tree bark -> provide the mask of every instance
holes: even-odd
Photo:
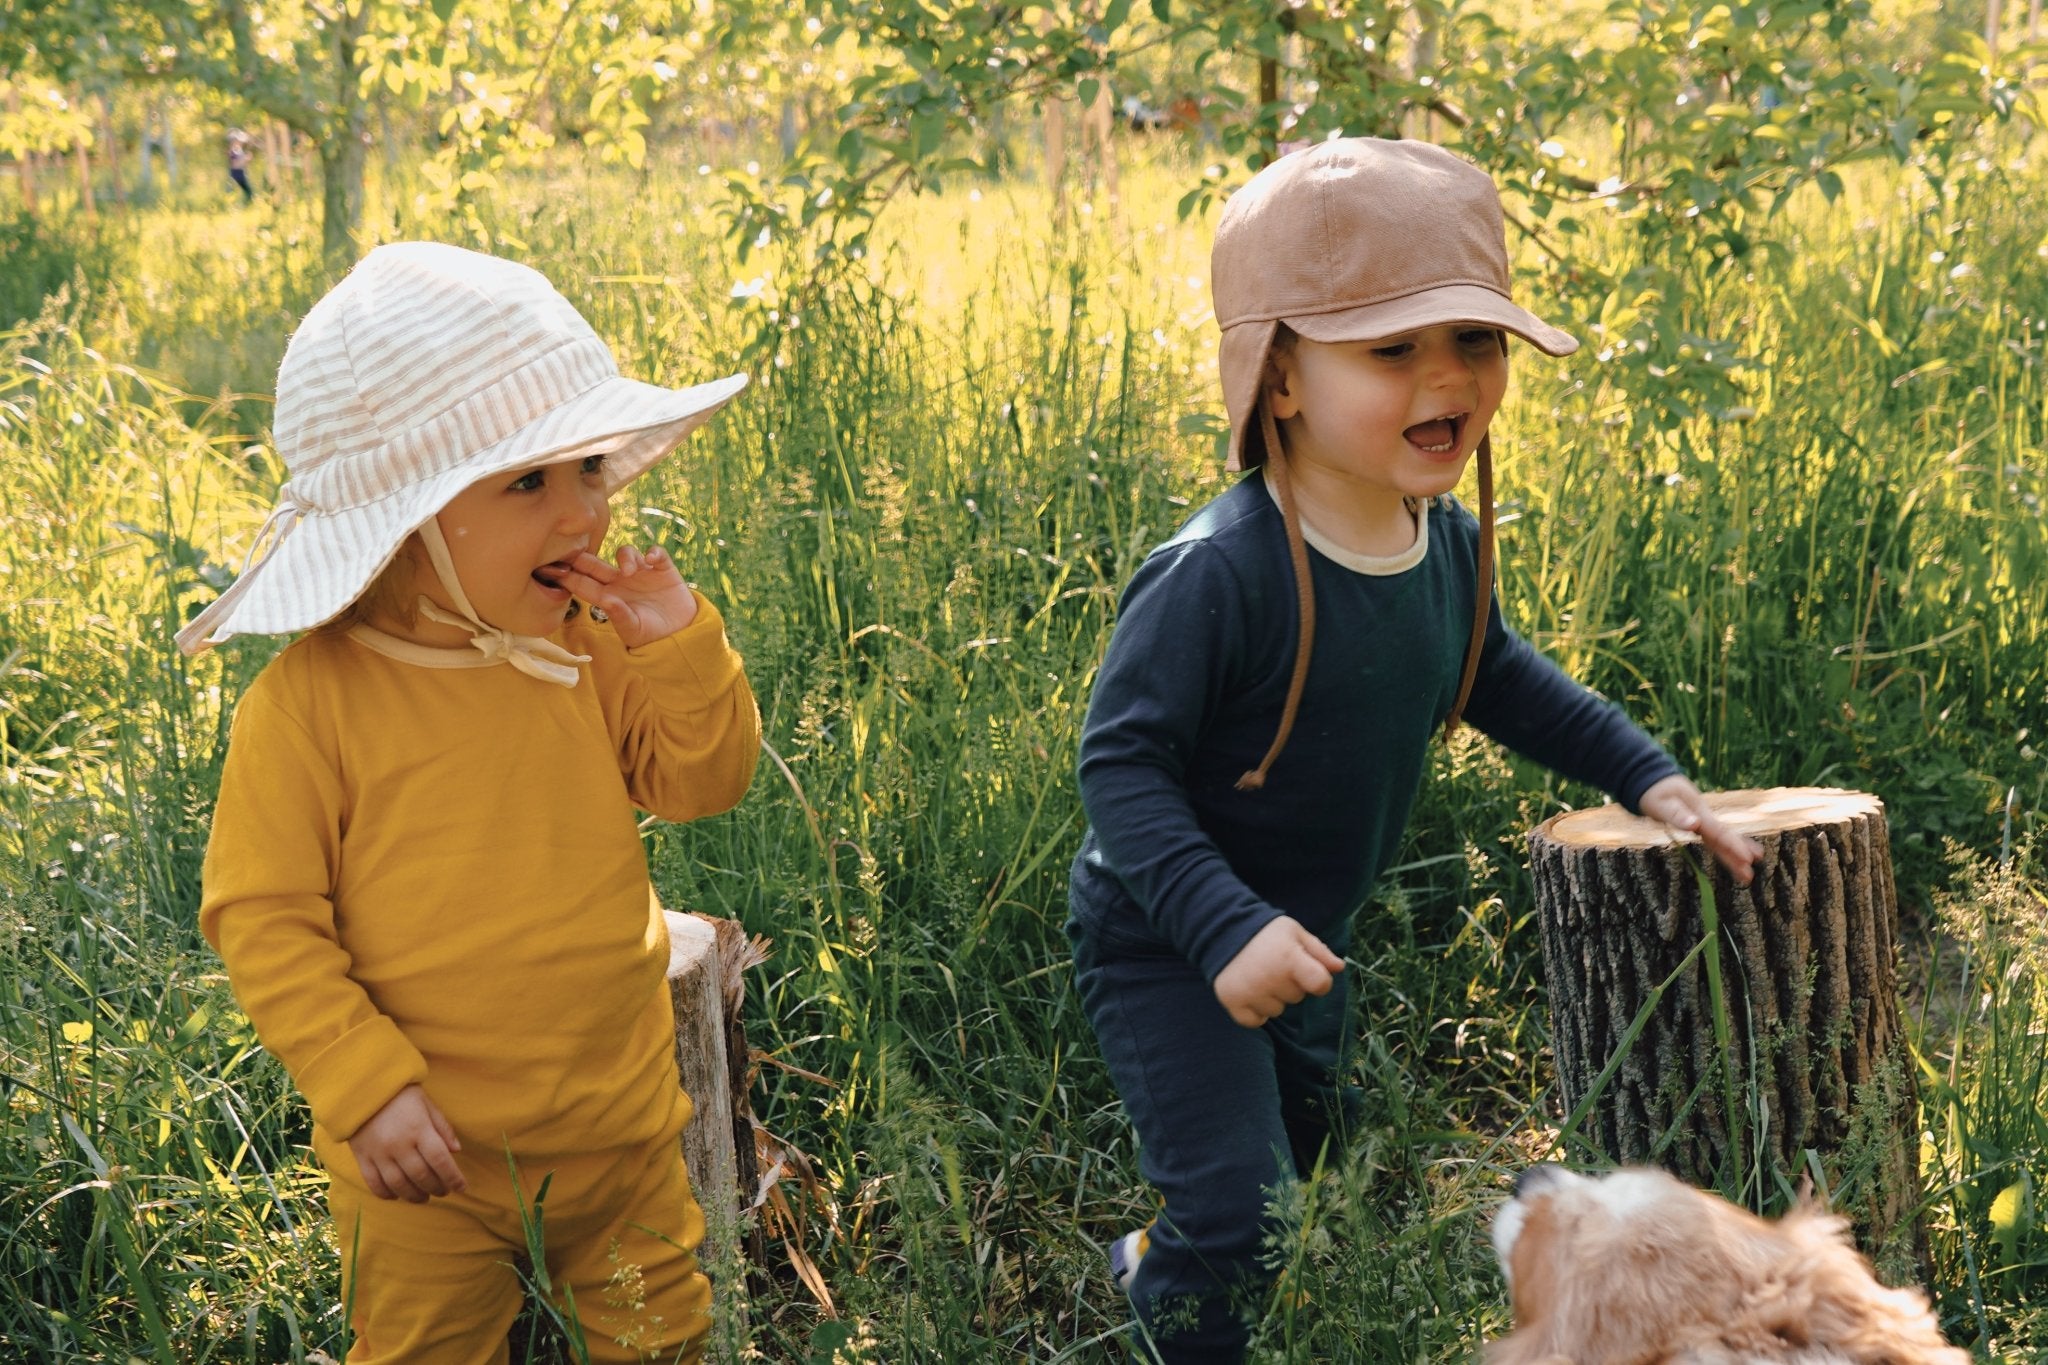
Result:
[[[79,181],[80,207],[83,217],[89,221],[96,220],[97,211],[90,156],[90,143],[82,133],[71,149],[74,166]]]
[[[369,5],[351,12],[346,22],[333,25],[333,106],[325,127],[317,132],[323,175],[322,227],[323,256],[330,272],[338,275],[352,266],[358,255],[357,233],[362,205],[365,161],[366,106],[361,91],[361,65],[358,46],[367,22]]]
[[[740,1251],[746,1236],[741,1223],[758,1179],[753,1117],[748,1097],[750,1061],[742,1014],[744,971],[764,956],[762,943],[750,939],[735,921],[667,911],[671,947],[668,982],[675,1013],[675,1053],[680,1083],[696,1110],[682,1137],[683,1149],[694,1193],[707,1219],[707,1240],[699,1255],[713,1271]]]
[[[15,157],[19,189],[24,214],[31,219],[38,217],[38,206],[36,190],[34,158],[32,153],[23,150]],[[8,113],[19,116],[20,97],[17,89],[10,87],[7,92],[6,100]]]
[[[699,1255],[710,1261],[711,1243],[721,1241],[729,1248],[738,1217],[738,1192],[723,1006],[723,983],[714,927],[697,917],[670,912],[667,916],[671,945],[668,982],[675,1013],[675,1053],[681,1087],[695,1110],[681,1141],[693,1191],[707,1221],[707,1245]]]
[[[100,112],[100,123],[101,135],[104,146],[104,158],[110,177],[112,193],[116,199],[126,203],[127,195],[120,166],[120,140],[116,129],[111,98],[103,89],[97,96]]]
[[[323,257],[330,272],[338,276],[353,264],[357,256],[356,230],[360,217],[365,151],[359,129],[353,132],[337,131],[320,141],[318,148],[322,167],[322,229]]]
[[[156,106],[159,123],[159,148],[163,156],[166,185],[174,192],[176,188],[178,173],[178,158],[172,110],[168,103],[160,100]]]
[[[1713,793],[1706,799],[1723,819],[1762,843],[1766,853],[1751,886],[1742,889],[1688,837],[1613,806],[1554,817],[1530,834],[1530,845],[1562,1100],[1568,1114],[1595,1093],[1579,1132],[1614,1162],[1661,1164],[1690,1181],[1767,1200],[1796,1186],[1814,1152],[1835,1207],[1851,1217],[1880,1268],[1896,1276],[1917,1270],[1921,1243],[1913,1212],[1919,1196],[1917,1104],[1896,1004],[1896,901],[1882,804],[1876,797],[1828,788]],[[1687,961],[1708,931],[1694,860],[1707,867],[1720,941]],[[1717,952],[1723,1009],[1718,1008],[1706,953]],[[1647,1006],[1643,1031],[1624,1049],[1626,1034]]]

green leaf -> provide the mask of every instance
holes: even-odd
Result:
[[[178,1029],[168,1045],[171,1052],[176,1053],[188,1046],[201,1034],[210,1021],[210,1011],[202,1006],[194,1012]]]
[[[1993,1200],[1989,1214],[1993,1241],[2001,1250],[2004,1266],[2019,1264],[2022,1247],[2033,1224],[2030,1175],[2023,1170],[2019,1180],[2003,1189]]]
[[[1106,35],[1112,34],[1127,21],[1133,0],[1112,0],[1101,19],[1101,26]]]
[[[942,111],[918,111],[911,119],[912,144],[916,161],[923,161],[935,154],[943,143],[946,127],[946,120]]]
[[[1162,24],[1170,23],[1170,0],[1150,0],[1150,8],[1155,19]]]

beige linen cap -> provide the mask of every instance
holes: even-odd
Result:
[[[1280,323],[1315,342],[1374,341],[1445,324],[1478,324],[1517,334],[1551,355],[1569,355],[1579,343],[1513,303],[1501,203],[1490,175],[1441,148],[1420,141],[1354,138],[1325,141],[1283,156],[1264,168],[1229,199],[1218,225],[1210,263],[1214,310],[1222,335],[1219,369],[1231,429],[1227,464],[1231,471],[1267,465],[1268,486],[1281,510],[1297,597],[1298,638],[1288,690],[1274,738],[1258,764],[1237,779],[1240,791],[1258,791],[1290,738],[1304,692],[1315,632],[1315,598],[1299,513],[1270,406],[1262,401],[1267,361]],[[1479,493],[1475,609],[1457,690],[1445,722],[1446,737],[1458,728],[1475,680],[1493,592],[1494,524],[1491,439],[1482,432],[1476,447]]]
[[[1421,141],[1350,138],[1319,142],[1268,164],[1229,199],[1218,225],[1210,262],[1214,310],[1222,335],[1219,369],[1231,428],[1228,468],[1252,468],[1263,459],[1263,436],[1246,449],[1246,435],[1256,429],[1256,409],[1266,362],[1279,322],[1317,342],[1376,340],[1451,322],[1495,326],[1522,337],[1552,356],[1574,352],[1578,341],[1513,303],[1501,205],[1495,185],[1487,173],[1439,147]]]
[[[524,265],[439,243],[411,242],[378,246],[309,311],[287,346],[278,375],[273,434],[290,475],[236,582],[177,634],[179,647],[192,654],[237,635],[307,630],[337,615],[363,592],[411,534],[477,480],[603,448],[608,493],[660,460],[747,384],[745,373],[674,390],[622,377],[607,345],[543,275]]]

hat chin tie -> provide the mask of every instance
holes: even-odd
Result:
[[[418,609],[427,619],[470,631],[470,644],[492,663],[503,662],[536,679],[573,688],[581,677],[579,665],[590,662],[590,656],[573,653],[543,637],[518,634],[483,623],[462,588],[445,539],[435,518],[429,518],[418,530],[437,576],[457,611],[450,613],[423,595],[418,599]]]

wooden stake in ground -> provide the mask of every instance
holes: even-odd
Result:
[[[676,1057],[682,1089],[692,1102],[695,1111],[681,1138],[690,1181],[707,1223],[707,1243],[719,1237],[719,1229],[735,1229],[740,1208],[728,1074],[722,974],[713,925],[695,916],[666,912],[671,946],[668,981],[676,1016]]]
[[[735,920],[665,911],[671,945],[668,982],[676,1019],[675,1052],[681,1086],[696,1110],[681,1139],[693,1190],[707,1220],[707,1239],[699,1257],[714,1273],[723,1263],[735,1263],[746,1237],[740,1219],[754,1207],[758,1174],[753,1116],[749,1100],[750,1058],[742,1020],[743,973],[766,957],[766,940],[752,939]]]
[[[1654,1162],[1701,1186],[1738,1183],[1768,1198],[1797,1182],[1814,1151],[1836,1208],[1853,1219],[1866,1246],[1891,1274],[1912,1273],[1919,1239],[1911,1214],[1918,1198],[1918,1138],[1913,1071],[1903,1045],[1896,1003],[1896,900],[1882,802],[1870,795],[1818,787],[1708,794],[1716,814],[1763,845],[1766,854],[1751,887],[1741,888],[1688,836],[1614,806],[1556,816],[1531,833],[1530,843],[1560,1085],[1568,1114],[1593,1096],[1577,1132],[1615,1162]],[[1701,947],[1710,912],[1719,920],[1716,962]],[[1696,866],[1705,868],[1713,905],[1703,906]],[[1654,997],[1638,1036],[1627,1036]]]

